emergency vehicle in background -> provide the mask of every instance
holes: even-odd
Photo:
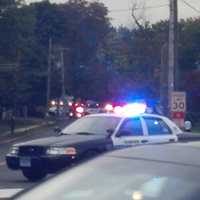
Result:
[[[86,102],[86,106],[85,115],[92,114],[96,114],[104,112],[103,111],[101,104],[98,102],[90,100],[87,100]]]
[[[162,114],[160,113],[155,112],[155,110],[148,106],[144,100],[130,103],[123,101],[111,101],[103,103],[100,103],[96,101],[90,100],[88,100],[84,101],[79,98],[75,100],[73,99],[72,99],[64,101],[62,100],[53,100],[50,102],[49,113],[50,115],[57,116],[67,116],[71,118],[80,118],[86,115],[92,114],[105,113],[112,113],[119,114],[121,113],[123,108],[126,107],[130,110],[130,106],[129,108],[126,106],[130,105],[128,106],[132,105],[131,110],[135,109],[136,111],[145,105],[146,110],[143,112],[147,113]]]
[[[85,115],[85,111],[86,107],[84,103],[78,102],[73,102],[70,107],[69,113],[69,117],[72,118],[80,118],[84,116]]]
[[[51,100],[49,104],[49,108],[48,113],[50,116],[57,116],[64,115],[66,114],[68,110],[66,106],[62,100]]]
[[[84,101],[79,98],[78,99],[74,101],[74,100],[63,101],[61,100],[51,100],[49,106],[48,114],[52,116],[67,116],[71,118],[79,118],[84,116],[84,115],[101,113],[103,111],[99,103],[95,101],[90,100]]]

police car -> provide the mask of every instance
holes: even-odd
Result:
[[[9,168],[14,170],[21,169],[25,177],[32,181],[38,180],[44,177],[49,173],[54,173],[66,166],[70,163],[83,158],[99,153],[116,148],[138,145],[142,144],[161,143],[176,142],[178,133],[179,134],[183,132],[169,119],[163,116],[148,114],[136,114],[137,109],[144,110],[144,105],[129,105],[123,109],[123,113],[120,114],[120,108],[117,109],[117,114],[110,113],[87,115],[75,121],[62,130],[59,130],[58,136],[50,137],[39,139],[17,144],[14,145],[6,157],[7,165]]]
[[[95,132],[99,134],[101,133],[104,134],[109,133],[115,148],[130,146],[141,144],[163,143],[170,142],[177,142],[178,140],[177,135],[182,134],[182,131],[176,124],[166,117],[154,114],[141,114],[136,116],[130,117],[123,117],[116,114],[97,114],[88,116],[83,119],[86,125],[88,122],[88,127],[84,127],[84,131],[91,132]]]

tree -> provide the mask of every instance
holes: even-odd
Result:
[[[11,106],[12,102],[6,101],[11,94],[16,94],[10,99],[14,99],[17,106],[28,104],[32,109],[36,106],[45,104],[47,70],[48,46],[49,38],[52,38],[54,50],[59,52],[59,48],[65,48],[69,49],[69,54],[65,54],[65,59],[67,76],[67,88],[69,93],[82,96],[86,96],[84,90],[85,88],[94,91],[91,85],[87,80],[86,75],[91,73],[95,64],[97,50],[100,44],[105,38],[110,26],[107,14],[107,10],[103,4],[95,2],[89,3],[85,1],[80,0],[76,1],[70,1],[64,4],[53,4],[48,1],[44,1],[37,3],[33,3],[29,5],[15,4],[12,5],[5,1],[3,16],[0,21],[0,28],[5,31],[0,33],[0,63],[16,63],[19,67],[17,73],[13,72],[8,73],[12,80],[15,80],[12,85],[11,89],[3,87],[0,89],[4,102]],[[58,92],[58,85],[54,85],[52,88]],[[1,78],[1,81],[8,85],[5,78]],[[53,60],[53,68],[57,65]],[[58,73],[54,78],[59,79]],[[17,3],[15,0],[9,2]],[[59,92],[55,94],[59,97]],[[56,53],[53,54],[54,58]],[[15,79],[13,75],[16,75]]]
[[[179,60],[181,69],[184,71],[188,71],[196,69],[199,67],[200,49],[199,45],[198,45],[200,41],[200,29],[199,31],[200,25],[200,18],[193,19],[191,18],[186,20],[181,20],[180,25],[179,23],[180,37],[180,49],[179,47],[180,55]]]
[[[0,3],[0,16],[1,16],[10,9],[16,8],[16,7],[21,5],[25,2],[22,0],[1,0]]]
[[[45,105],[46,97],[46,89],[48,50],[50,37],[53,42],[53,47],[52,64],[53,68],[52,79],[54,84],[52,86],[52,98],[60,96],[60,72],[56,65],[60,60],[60,48],[68,49],[64,53],[66,84],[67,94],[78,96],[84,98],[90,98],[106,100],[109,97],[115,97],[140,96],[149,99],[156,99],[159,95],[159,86],[161,55],[162,46],[168,41],[168,21],[162,21],[155,24],[150,24],[145,18],[145,9],[139,10],[136,8],[146,6],[134,2],[132,14],[135,25],[130,29],[124,27],[116,28],[111,26],[108,16],[108,10],[102,3],[96,2],[90,2],[83,0],[71,0],[63,4],[53,4],[46,0],[41,2],[25,5],[22,1],[6,0],[0,1],[0,29],[4,31],[0,31],[0,64],[6,68],[9,64],[15,64],[12,66],[18,66],[16,70],[12,71],[7,70],[6,73],[1,73],[0,82],[0,104],[10,106],[17,104],[17,106],[28,105],[31,109],[39,105]],[[200,48],[198,45],[200,42],[200,18],[194,19],[182,20],[179,25],[180,35],[180,55],[179,59],[182,75],[182,89],[187,88],[187,82],[183,80],[193,70],[199,68],[200,64]],[[191,90],[198,88],[196,81]]]
[[[86,1],[80,0],[75,1],[71,1],[57,8],[61,10],[64,21],[64,31],[66,35],[63,39],[65,46],[70,49],[70,59],[71,61],[68,66],[68,74],[67,79],[69,80],[67,85],[73,86],[67,88],[69,92],[77,96],[85,96],[85,88],[90,89],[91,85],[87,80],[88,77],[84,76],[90,71],[94,71],[92,69],[95,64],[97,51],[101,43],[105,40],[106,36],[109,31],[110,27],[109,20],[107,16],[108,12],[106,7],[103,4],[95,2],[90,3]]]
[[[19,7],[22,6],[21,1],[9,1],[5,2],[1,1],[1,7],[2,9],[0,23],[0,29],[3,30],[0,34],[0,63],[2,68],[0,69],[2,75],[0,81],[4,84],[1,84],[0,89],[1,96],[0,101],[3,106],[13,107],[17,102],[21,95],[17,93],[18,88],[22,82],[22,80],[18,78],[22,71],[23,73],[21,61],[23,53],[25,52],[30,42],[29,38],[32,28],[32,23],[33,19],[31,13],[25,11],[25,7]]]

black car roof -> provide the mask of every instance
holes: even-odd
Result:
[[[136,160],[142,160],[150,162],[159,162],[175,164],[180,165],[185,165],[197,167],[200,167],[200,141],[198,142],[180,143],[168,144],[164,144],[140,146],[114,151],[111,153],[104,155],[106,156],[114,158]]]

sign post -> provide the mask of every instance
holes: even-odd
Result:
[[[183,128],[184,126],[186,110],[186,93],[184,92],[174,92],[172,93],[171,108],[171,115],[172,119],[179,127]]]

